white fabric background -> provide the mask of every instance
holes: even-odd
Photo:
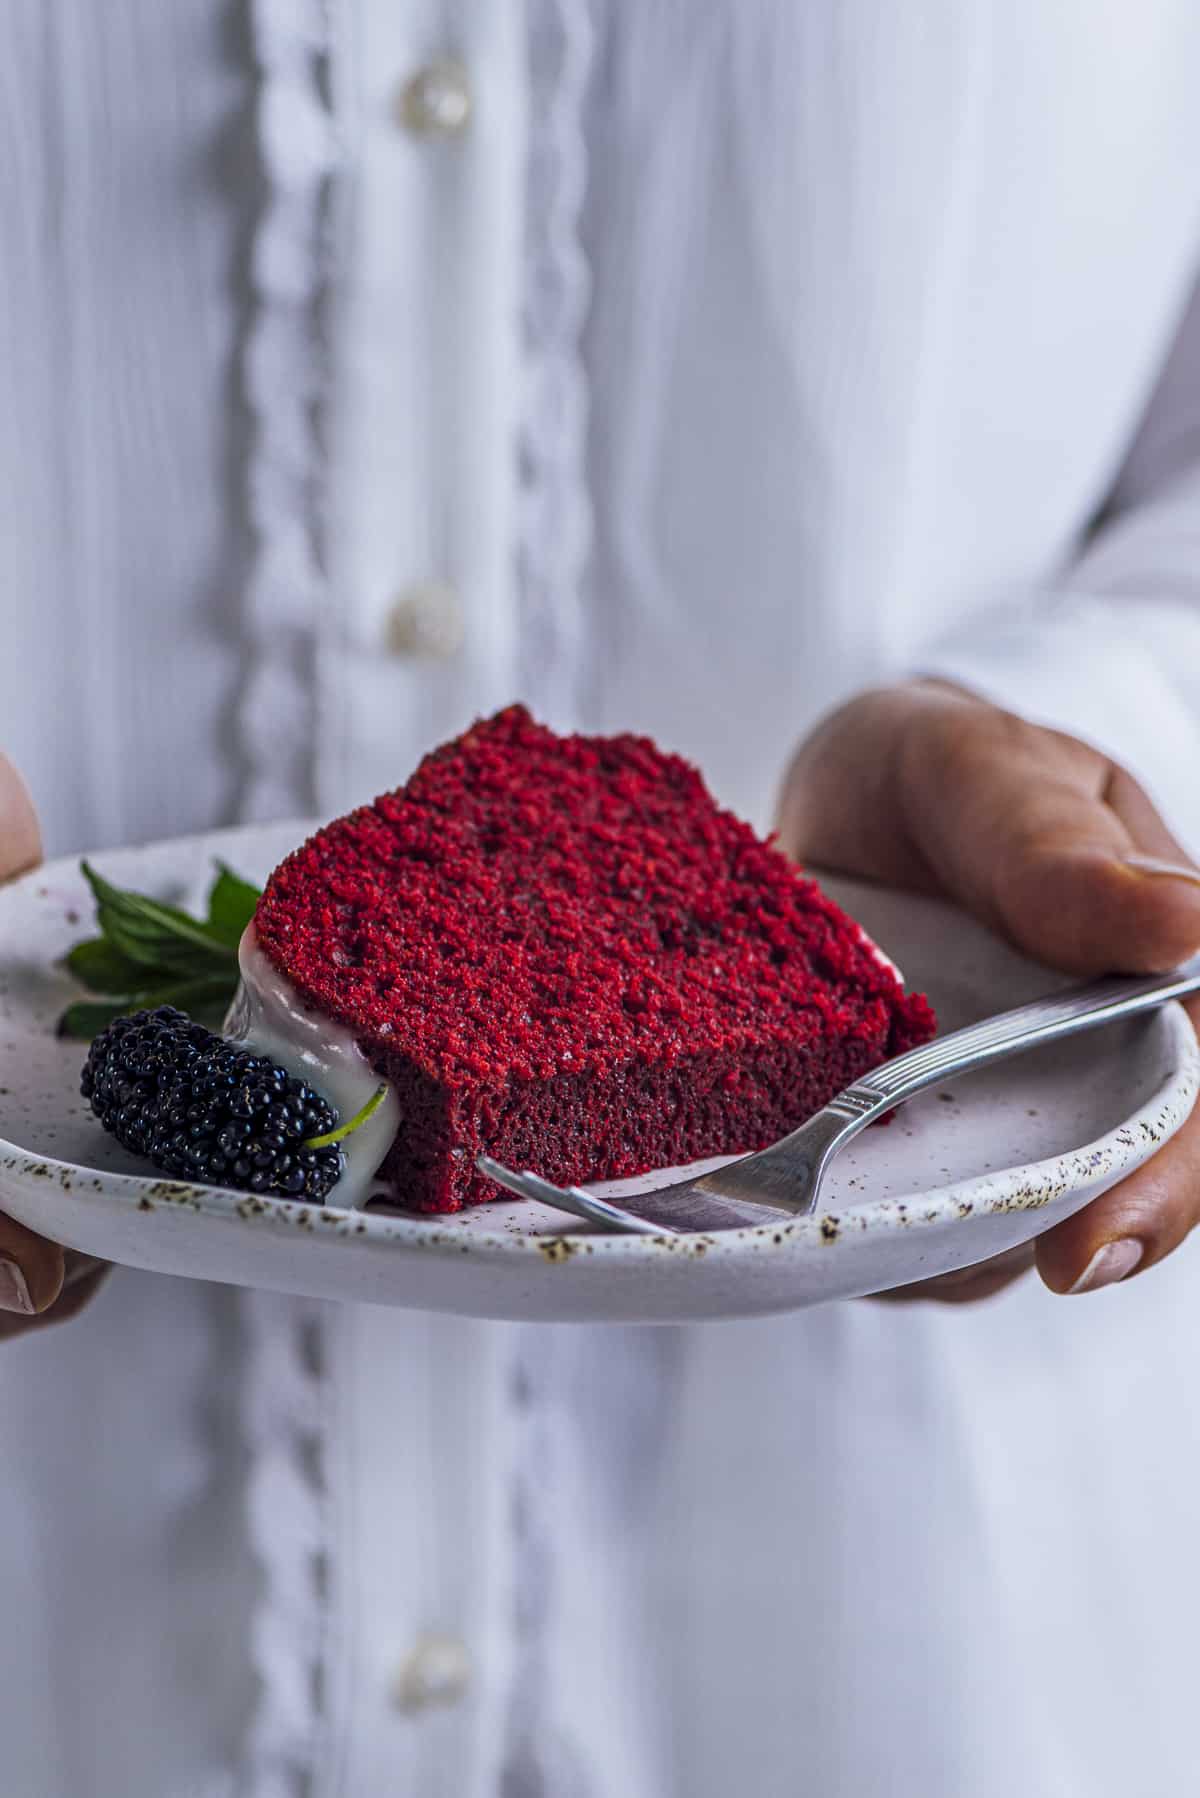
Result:
[[[0,739],[29,774],[54,851],[169,833],[249,811],[341,807],[397,780],[427,745],[519,692],[561,724],[644,727],[705,763],[719,792],[763,820],[783,756],[820,709],[868,680],[931,665],[1103,742],[1139,769],[1197,843],[1196,320],[1175,341],[1200,260],[1200,17],[1189,4],[875,3],[379,3],[9,0],[0,80],[0,608]],[[1189,1495],[1195,1479],[1193,1255],[1122,1291],[1082,1305],[1056,1305],[1032,1284],[971,1313],[855,1307],[705,1332],[518,1331],[283,1304],[121,1274],[76,1327],[0,1355],[0,1727],[7,1789],[41,1798],[387,1797],[620,1798],[908,1798],[1161,1798],[1193,1784],[1191,1640],[1199,1595]],[[412,69],[447,48],[464,56],[477,93],[471,133],[437,146],[398,131],[391,101]],[[462,656],[442,665],[388,657],[385,622],[397,589],[433,577],[458,584],[468,627]],[[425,1628],[463,1633],[476,1665],[463,1708],[406,1719],[388,1703],[393,1669]],[[324,1578],[293,1579],[306,1529],[316,1528]],[[1105,500],[1116,512],[1078,553]],[[514,1529],[511,1498],[539,1501]]]

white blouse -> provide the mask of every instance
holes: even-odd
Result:
[[[401,779],[423,749],[516,696],[558,725],[645,729],[701,762],[722,797],[764,822],[785,757],[822,709],[865,684],[922,669],[946,674],[1119,753],[1200,846],[1200,303],[1200,12],[1190,2],[739,0],[246,0],[238,6],[9,0],[0,80],[0,594],[0,740],[29,776],[55,853],[258,817],[337,811]],[[731,1791],[844,1798],[1102,1798],[1191,1788],[1191,1644],[1200,1595],[1190,1494],[1200,1466],[1190,1254],[1116,1294],[1062,1305],[1029,1282],[978,1310],[850,1306],[712,1330],[528,1329],[296,1301],[120,1272],[79,1323],[0,1352],[0,1729],[5,1791],[45,1798],[726,1798]]]

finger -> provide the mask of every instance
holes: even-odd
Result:
[[[947,894],[986,919],[1034,958],[1076,973],[1153,971],[1173,966],[1200,948],[1200,879],[1136,782],[1089,747],[997,710],[946,701],[932,707],[908,735],[899,785],[906,826]]]
[[[34,807],[24,782],[9,759],[0,753],[0,880],[8,879],[35,866],[41,860],[41,839]]]
[[[1038,1239],[1036,1247],[1038,1271],[1046,1285],[1057,1294],[1089,1292],[1146,1270],[1171,1253],[1200,1221],[1200,1113],[1194,1113],[1160,1151],[1112,1190]],[[1200,1028],[1200,1003],[1188,1007],[1194,1023]]]
[[[63,1248],[33,1233],[14,1220],[0,1214],[0,1311],[30,1318],[48,1309],[57,1300],[62,1288],[64,1276]]]
[[[31,1317],[0,1311],[0,1342],[21,1338],[70,1320],[80,1313],[91,1301],[111,1270],[106,1264],[87,1271],[86,1275],[70,1286],[65,1285],[58,1299],[45,1311]]]
[[[896,743],[903,723],[915,707],[931,703],[923,694],[884,689],[864,694],[828,715],[799,747],[786,774],[779,799],[777,825],[780,846],[799,862],[862,876],[912,891],[939,891],[939,883],[911,839],[898,789]]]
[[[65,1252],[66,1271],[60,1295],[48,1308],[32,1316],[0,1310],[0,1342],[26,1336],[72,1319],[90,1303],[112,1270],[110,1264],[70,1251]]]

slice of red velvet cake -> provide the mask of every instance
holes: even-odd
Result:
[[[478,1151],[563,1184],[624,1175],[767,1146],[875,1063],[932,1035],[935,1020],[925,998],[907,995],[856,925],[779,851],[714,803],[695,768],[640,737],[559,737],[513,706],[427,757],[406,786],[328,826],[286,860],[270,879],[256,914],[260,947],[306,1003],[347,1027],[398,1097],[402,1120],[383,1169],[402,1201],[432,1213],[503,1195],[473,1167]]]

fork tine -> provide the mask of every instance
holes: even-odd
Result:
[[[669,1225],[655,1224],[577,1187],[561,1188],[528,1171],[514,1172],[486,1155],[478,1155],[476,1164],[480,1171],[517,1196],[534,1199],[549,1206],[592,1222],[609,1231],[659,1236],[678,1233]]]

